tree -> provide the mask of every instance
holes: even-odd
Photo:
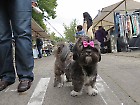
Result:
[[[38,3],[39,8],[43,11],[46,12],[47,12],[48,16],[46,18],[50,19],[51,17],[52,19],[56,18],[56,11],[55,10],[57,6],[57,0],[39,0]],[[45,30],[47,31],[46,25],[45,25],[43,21],[44,15],[45,14],[39,14],[35,13],[34,9],[33,12],[33,17],[38,24]]]
[[[53,32],[51,33],[50,34],[50,38],[53,42],[53,44],[56,44],[58,42],[65,41],[65,39],[60,37],[55,36],[55,33]]]
[[[64,34],[67,41],[74,42],[75,40],[75,36],[74,36],[76,32],[77,20],[75,19],[69,24],[71,25],[67,26],[64,24],[63,23],[64,29]]]

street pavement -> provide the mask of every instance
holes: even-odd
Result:
[[[102,54],[102,59],[98,66],[98,76],[96,84],[96,88],[98,89],[99,93],[97,96],[88,96],[84,91],[82,96],[74,97],[70,96],[70,91],[72,90],[72,86],[67,86],[67,83],[64,87],[60,88],[53,87],[54,72],[54,61],[55,59],[53,55],[46,57],[41,58],[43,59],[35,59],[35,67],[34,69],[35,79],[32,85],[31,89],[24,93],[18,94],[17,92],[18,78],[15,83],[0,93],[0,105],[140,105],[140,82],[139,84],[140,78],[140,51],[133,51],[131,52],[124,52],[116,53]]]
[[[136,50],[138,51],[125,52],[123,52],[111,53],[110,54],[117,56],[122,56],[129,57],[140,58],[140,50]]]
[[[111,89],[122,102],[125,105],[140,105],[140,88],[139,90],[140,86],[139,82],[140,80],[139,74],[140,76],[140,52],[138,51],[134,52],[125,52],[115,53],[105,54],[101,56],[103,57],[102,61],[99,66],[99,75],[103,78]]]

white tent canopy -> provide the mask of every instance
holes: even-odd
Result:
[[[42,38],[49,38],[49,36],[46,31],[39,26],[33,18],[32,21],[32,32],[33,36],[36,36],[37,35]]]
[[[106,28],[104,29],[108,29],[112,27],[113,25],[114,27],[114,12],[119,12],[123,14],[125,14],[127,10],[128,13],[131,13],[135,11],[135,10],[139,10],[140,8],[140,2],[139,2],[132,0],[124,0],[119,2],[104,8],[102,8],[102,9],[93,20],[93,27],[96,28],[99,26],[102,26]]]

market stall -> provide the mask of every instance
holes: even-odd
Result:
[[[46,31],[38,25],[34,19],[32,19],[32,34],[34,38],[36,35],[40,36],[40,38],[42,38],[49,39],[50,37]]]
[[[128,41],[127,38],[128,33],[129,35],[129,42],[127,42],[128,46],[127,44],[126,47],[135,48],[140,48],[140,45],[138,43],[139,40],[137,40],[137,46],[136,43],[133,45],[132,42],[134,43],[134,38],[137,39],[139,39],[140,29],[140,17],[138,11],[139,13],[140,6],[140,2],[139,2],[132,0],[123,0],[119,2],[104,8],[102,8],[102,9],[93,20],[93,26],[95,30],[96,30],[98,26],[103,26],[106,30],[110,31],[111,28],[114,27],[114,32],[110,34],[111,41],[112,51],[116,51],[116,49],[118,45],[118,37],[121,36],[120,39],[123,41]],[[136,12],[137,10],[137,14]],[[115,43],[112,43],[113,42]]]
[[[45,30],[38,25],[34,19],[32,19],[32,32],[33,46],[33,52],[34,58],[38,58],[38,51],[36,45],[36,36],[37,36],[43,40],[43,43],[46,42],[44,40],[49,40],[50,38],[50,37]]]

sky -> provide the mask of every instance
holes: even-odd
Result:
[[[56,34],[56,36],[60,36],[52,27],[53,26],[62,36],[64,32],[64,30],[63,24],[67,25],[68,26],[69,26],[71,22],[75,19],[77,20],[78,24],[78,25],[83,24],[83,14],[84,12],[88,12],[94,20],[95,15],[96,16],[98,12],[98,11],[102,9],[103,8],[118,2],[123,0],[57,0],[57,3],[58,5],[56,9],[56,13],[57,17],[54,19],[48,20],[49,22],[52,26],[51,26],[48,24],[47,23],[47,27],[49,27],[51,31],[51,32],[55,32]]]

